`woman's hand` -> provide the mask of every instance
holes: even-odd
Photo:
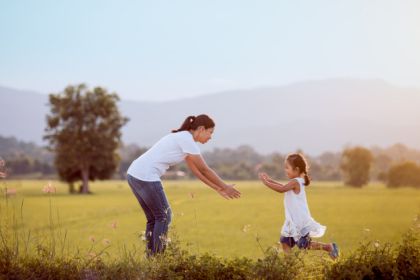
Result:
[[[188,155],[185,159],[187,164],[192,171],[196,176],[198,178],[206,184],[218,192],[219,194],[227,199],[239,198],[241,193],[234,188],[234,184],[230,185],[226,184],[212,169],[208,167],[201,155]]]
[[[224,189],[222,190],[218,190],[218,193],[225,198],[228,199],[240,198],[240,192],[234,188],[235,184],[229,184],[231,185],[226,185]]]

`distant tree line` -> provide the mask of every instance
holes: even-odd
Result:
[[[32,143],[20,141],[13,137],[6,137],[0,136],[0,155],[6,164],[5,170],[9,176],[22,176],[26,175],[35,178],[52,176],[57,173],[53,164],[53,154],[49,152],[44,148]]]
[[[334,181],[341,180],[347,185],[355,187],[361,187],[372,181],[379,181],[385,183],[390,187],[409,186],[420,187],[420,151],[409,148],[401,144],[396,144],[386,149],[377,147],[369,149],[359,146],[346,148],[340,152],[326,152],[314,157],[306,155],[310,164],[310,174],[313,179],[319,181]],[[275,152],[267,155],[263,155],[255,151],[252,147],[244,145],[237,148],[219,148],[203,153],[203,156],[211,167],[224,178],[231,180],[258,180],[258,171],[264,171],[281,180],[285,180],[284,167],[284,162],[287,155]],[[119,175],[124,178],[126,169],[133,160],[148,149],[131,145],[128,149],[133,153],[126,153],[127,157],[123,157]],[[185,175],[182,179],[194,177],[184,163],[170,169],[171,179],[176,179],[180,177],[172,177],[175,172],[180,171]]]
[[[420,187],[420,155],[419,151],[408,148],[401,144],[397,144],[387,149],[374,148],[370,150],[361,146],[346,148],[342,154],[340,167],[342,171],[344,183],[351,186],[360,187],[367,184],[372,178],[386,183],[388,187],[396,187],[407,186]]]
[[[397,144],[385,149],[376,147],[368,149],[361,147],[349,147],[340,152],[326,152],[314,157],[306,155],[310,163],[310,174],[313,179],[319,181],[333,181],[342,180],[348,185],[360,187],[371,181],[381,181],[391,187],[412,186],[420,187],[420,151],[409,148],[401,144]],[[259,153],[251,147],[246,145],[235,148],[216,148],[211,151],[203,152],[203,156],[211,167],[215,169],[222,177],[231,180],[257,180],[257,170],[264,171],[281,180],[286,179],[284,173],[284,161],[287,154],[275,152],[265,155]],[[57,174],[54,164],[54,154],[32,143],[23,142],[11,137],[0,137],[0,155],[7,164],[7,170],[10,178],[22,176],[47,177]],[[118,151],[120,162],[112,178],[117,179],[124,179],[126,171],[133,160],[147,151],[147,147],[141,147],[135,144],[121,146]],[[174,179],[190,179],[195,177],[184,163],[171,168],[165,178]]]

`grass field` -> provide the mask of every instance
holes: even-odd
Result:
[[[46,194],[41,191],[48,181],[11,181],[1,181],[1,188],[13,188],[17,191],[16,195],[1,199],[0,218],[3,233],[12,230],[15,223],[15,231],[29,240],[26,244],[44,244],[54,236],[56,247],[64,252],[89,251],[99,252],[105,248],[109,257],[118,258],[123,252],[124,247],[135,250],[144,250],[144,244],[139,235],[145,228],[145,218],[137,201],[125,181],[109,181],[92,183],[91,188],[93,195],[69,195],[65,184],[52,181],[57,190],[55,194]],[[176,235],[182,246],[193,253],[209,252],[216,255],[225,257],[246,256],[254,259],[263,255],[261,248],[265,248],[275,245],[279,238],[279,231],[284,219],[283,196],[268,189],[258,182],[237,182],[237,187],[242,193],[242,199],[227,201],[198,181],[165,181],[164,186],[174,214],[170,232],[171,240]],[[327,242],[334,241],[339,244],[344,255],[351,252],[363,240],[379,240],[380,243],[400,241],[401,234],[407,230],[420,210],[420,191],[412,188],[388,189],[380,184],[372,184],[361,189],[345,188],[341,183],[321,182],[308,187],[307,192],[309,206],[313,216],[319,222],[327,226],[326,236],[317,240]],[[36,250],[29,245],[29,251]],[[9,217],[14,217],[14,224]]]

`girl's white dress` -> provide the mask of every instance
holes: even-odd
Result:
[[[302,237],[309,233],[309,237],[319,237],[323,236],[326,230],[326,226],[324,226],[315,221],[311,216],[307,202],[305,190],[304,179],[299,177],[293,179],[297,180],[300,185],[300,191],[298,195],[292,190],[287,191],[284,196],[284,200],[285,214],[286,219],[283,226],[281,231],[281,235],[287,237],[293,237],[296,242]]]

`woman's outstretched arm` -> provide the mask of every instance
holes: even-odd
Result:
[[[205,162],[201,155],[188,155],[185,159],[188,166],[197,178],[198,178],[206,184],[217,191],[223,196],[227,198],[239,198],[241,193],[232,187],[235,185],[229,185],[224,182]]]

